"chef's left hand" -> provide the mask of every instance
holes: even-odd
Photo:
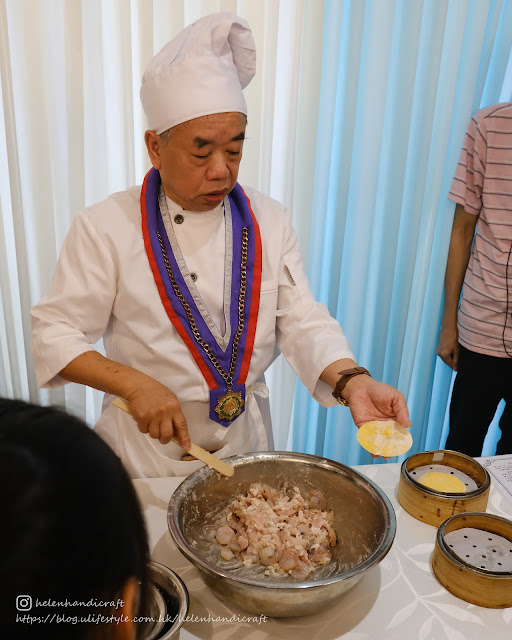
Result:
[[[348,402],[355,424],[359,427],[369,421],[394,420],[405,427],[411,426],[408,410],[403,394],[389,385],[375,380],[365,375],[353,377],[347,384],[343,392],[343,396]]]
[[[394,420],[406,428],[411,426],[408,410],[403,394],[391,386],[373,379],[365,375],[360,375],[349,380],[343,392],[343,397],[349,402],[349,406],[354,422],[358,428],[369,421]],[[375,459],[380,456],[371,454]]]

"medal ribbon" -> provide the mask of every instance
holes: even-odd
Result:
[[[158,291],[167,315],[194,359],[210,389],[210,419],[227,427],[244,409],[245,397],[245,382],[248,374],[254,343],[260,296],[262,257],[261,238],[258,224],[251,208],[250,201],[238,182],[228,197],[232,213],[233,251],[230,316],[231,334],[225,352],[218,344],[202,316],[189,290],[177,263],[166,233],[159,205],[160,173],[152,168],[145,177],[141,193],[142,228],[145,248]],[[236,350],[235,337],[239,326],[239,300],[241,285],[242,239],[247,236],[246,280],[245,299],[243,309],[243,326]],[[224,378],[214,364],[213,358],[227,376],[230,368],[234,345],[236,352],[232,384],[229,389]],[[197,334],[207,344],[210,355],[198,341]],[[186,307],[189,311],[197,328],[195,336]],[[170,271],[175,285],[171,282]]]

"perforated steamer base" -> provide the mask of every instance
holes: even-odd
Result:
[[[461,513],[446,520],[438,529],[434,551],[432,557],[432,571],[440,583],[454,595],[465,601],[484,607],[499,608],[512,606],[512,522],[504,518],[484,513]]]
[[[478,529],[470,528],[463,528],[444,535],[444,540],[453,553],[463,562],[474,567],[500,573],[512,572],[512,542],[505,537]]]

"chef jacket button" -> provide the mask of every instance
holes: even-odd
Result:
[[[184,220],[184,219],[183,215],[179,214],[177,214],[174,218],[174,222],[177,224],[182,224]]]
[[[197,274],[195,273],[191,273],[191,278],[194,283],[197,279]]]

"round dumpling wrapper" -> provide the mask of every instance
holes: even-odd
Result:
[[[413,440],[409,429],[392,420],[385,421],[373,421],[363,424],[358,430],[357,435],[357,439],[360,445],[372,454],[385,457],[399,456],[405,453],[411,448]]]
[[[430,471],[423,474],[419,477],[418,482],[434,490],[449,493],[461,493],[466,492],[466,486],[460,479],[449,473],[439,472],[432,472]]]

